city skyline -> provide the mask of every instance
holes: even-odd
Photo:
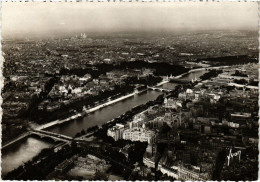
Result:
[[[2,6],[2,33],[3,37],[10,35],[20,37],[34,35],[45,37],[51,34],[56,35],[60,33],[99,32],[120,32],[124,31],[131,32],[136,32],[140,31],[147,32],[175,32],[215,30],[257,30],[258,24],[257,14],[258,12],[258,7],[256,2],[204,2],[196,3],[192,2],[180,3],[182,2],[166,3],[142,3],[134,2],[122,4],[118,2],[112,3],[107,2],[97,3],[93,2],[89,3],[67,3],[59,2],[57,7],[53,2],[38,3],[36,2],[19,3],[11,2],[13,3],[4,2]]]

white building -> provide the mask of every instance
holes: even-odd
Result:
[[[180,101],[170,98],[169,99],[165,98],[164,101],[164,107],[166,108],[177,109],[178,107],[182,107],[182,103]]]
[[[154,131],[143,129],[145,128],[138,128],[134,127],[136,128],[128,129],[124,130],[123,135],[123,139],[125,140],[138,141],[143,142],[154,143],[156,140],[156,135]]]
[[[124,130],[124,125],[120,124],[116,124],[116,125],[109,129],[108,128],[107,135],[110,136],[116,141],[120,139],[122,139],[123,134]]]
[[[187,97],[186,93],[184,92],[180,92],[178,95],[178,99],[186,101]]]

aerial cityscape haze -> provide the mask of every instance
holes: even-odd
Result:
[[[190,2],[181,3],[183,2],[165,3],[161,2],[153,3],[145,3],[135,2],[127,3],[115,2],[111,3],[101,2],[78,2],[60,3],[58,8],[51,2],[31,2],[25,3],[13,2],[11,3],[3,3],[2,24],[2,31],[3,37],[8,36],[15,36],[20,37],[36,35],[43,38],[44,36],[49,37],[53,35],[58,36],[59,34],[72,35],[76,33],[92,33],[129,32],[144,31],[145,33],[166,31],[171,33],[180,32],[200,31],[211,30],[258,30],[258,4],[243,2],[238,3],[228,2],[217,3],[213,2],[202,2],[198,3]]]
[[[25,3],[11,2],[2,2],[2,50],[4,86],[0,93],[3,99],[2,107],[1,180],[123,180],[127,181],[144,180],[161,180],[204,181],[214,180],[249,181],[258,180],[258,122],[259,70],[258,2],[174,2],[170,3],[112,2],[58,2],[29,2]]]

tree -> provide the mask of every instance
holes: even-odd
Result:
[[[79,133],[82,135],[85,135],[86,133],[84,129],[81,129],[83,130]]]
[[[238,76],[242,77],[246,77],[249,76],[245,74],[240,72],[241,71],[236,70],[234,74],[231,75],[234,76]]]
[[[237,80],[235,78],[234,82],[238,84],[243,84],[244,85],[248,83],[245,79]]]

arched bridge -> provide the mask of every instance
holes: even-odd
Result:
[[[147,88],[152,90],[156,90],[161,91],[171,92],[172,90],[158,87],[152,87],[148,86]]]

